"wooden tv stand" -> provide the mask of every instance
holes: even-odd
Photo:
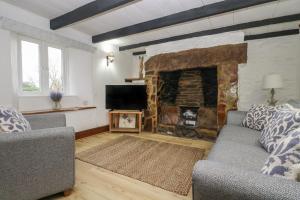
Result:
[[[142,129],[142,111],[134,110],[114,110],[109,112],[109,129],[112,134],[112,132],[121,133],[141,133]],[[136,122],[134,128],[131,128],[119,127],[119,123],[120,117],[122,114],[135,115]]]

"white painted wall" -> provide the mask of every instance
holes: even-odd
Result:
[[[275,73],[282,74],[284,81],[284,88],[277,91],[277,98],[283,103],[290,99],[300,99],[300,35],[289,36],[248,41],[248,62],[239,66],[239,99],[238,106],[239,110],[248,110],[252,104],[258,104],[265,103],[270,91],[263,90],[262,87],[263,76],[268,74]],[[219,45],[240,43],[244,42],[243,33],[239,32],[235,32],[211,36],[207,36],[172,42],[165,43],[157,45],[150,46],[146,48],[148,58],[155,55],[163,53],[175,52],[195,48],[205,48]]]
[[[0,101],[1,101],[0,105],[10,106],[14,106],[16,103],[14,100],[14,94],[12,78],[11,60],[10,36],[10,32],[3,30],[0,29],[0,80]]]
[[[222,45],[229,44],[235,44],[242,43],[244,40],[244,33],[240,31],[236,32],[233,32],[220,34],[209,36],[200,37],[192,38],[176,41],[159,44],[146,47],[146,50],[148,58],[149,58],[155,55],[164,53],[175,52],[192,49],[195,48],[205,48]]]
[[[68,55],[69,59],[68,61],[69,69],[68,67],[69,81],[69,94],[72,95],[78,95],[80,99],[79,100],[81,105],[93,105],[94,103],[92,71],[93,69],[93,54],[89,52],[77,49],[68,49]]]
[[[137,77],[136,72],[136,68],[137,67],[133,66],[132,56],[130,52],[124,52],[120,53],[115,49],[113,50],[115,58],[115,61],[108,66],[107,66],[106,62],[106,58],[107,52],[101,48],[94,54],[94,69],[93,71],[95,102],[97,106],[97,110],[101,125],[108,124],[108,112],[105,108],[105,85],[111,85],[126,84],[124,81],[125,78]]]
[[[248,110],[251,104],[257,103],[255,104],[265,103],[269,95],[270,92],[262,89],[263,81],[263,76],[268,74],[275,73],[282,74],[285,88],[277,90],[277,98],[283,103],[290,99],[300,99],[300,39],[299,35],[290,36],[248,41],[248,63],[239,66],[239,110]]]

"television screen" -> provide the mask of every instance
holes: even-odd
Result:
[[[139,110],[146,109],[147,107],[147,98],[146,85],[106,85],[106,109],[110,109],[129,110]]]

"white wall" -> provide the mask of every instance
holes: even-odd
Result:
[[[0,105],[10,106],[14,106],[16,103],[14,100],[14,94],[12,77],[11,60],[10,36],[10,32],[3,30],[0,29],[0,101],[1,101]]]
[[[244,33],[240,31],[235,32],[225,33],[215,35],[200,37],[192,38],[176,41],[159,44],[146,47],[146,50],[148,58],[149,58],[155,55],[164,53],[175,52],[192,49],[195,48],[205,48],[222,45],[229,44],[235,44],[242,43],[244,40]]]
[[[93,54],[89,52],[77,49],[69,49],[68,52],[68,56],[69,58],[68,63],[69,67],[68,71],[69,77],[69,92],[71,95],[75,95],[79,96],[80,100],[80,104],[85,105],[93,105],[94,103],[92,71],[93,69]]]
[[[238,106],[239,110],[248,110],[252,104],[258,104],[265,103],[270,91],[263,90],[262,87],[263,76],[268,74],[275,73],[282,74],[284,81],[284,88],[277,91],[277,98],[283,103],[290,99],[300,99],[300,35],[289,36],[248,41],[248,59],[247,64],[239,65],[239,99]],[[150,46],[146,48],[148,58],[155,55],[163,53],[174,52],[195,48],[205,48],[219,45],[240,43],[244,42],[243,34],[240,32],[232,32],[234,33],[229,33],[195,38]]]
[[[294,35],[290,36],[248,41],[248,59],[247,64],[241,65],[239,67],[239,109],[244,110],[248,110],[251,104],[257,103],[255,104],[265,103],[270,91],[263,90],[262,87],[263,76],[268,74],[275,73],[282,74],[284,81],[284,88],[277,90],[277,94],[276,98],[280,100],[281,104],[290,99],[300,99],[300,39],[299,35]]]
[[[129,52],[123,52],[121,53],[115,50],[114,51],[115,61],[108,66],[107,66],[106,62],[106,58],[107,52],[100,48],[94,56],[94,68],[93,72],[95,101],[99,115],[100,125],[104,125],[108,124],[108,117],[107,111],[105,108],[105,85],[109,85],[126,84],[124,81],[125,78],[137,77],[136,72],[137,67],[133,65],[133,61],[132,56]]]

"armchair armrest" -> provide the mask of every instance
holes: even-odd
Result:
[[[247,112],[243,111],[228,111],[227,116],[227,123],[228,125],[232,125],[241,126],[243,120],[246,116]]]
[[[211,199],[218,200],[241,200],[239,199],[248,200],[280,200],[284,199],[289,200],[296,200],[300,199],[300,183],[282,178],[269,176],[253,171],[248,171],[208,160],[206,161],[199,161],[195,166],[193,173],[193,200],[207,200]]]
[[[0,181],[0,195],[2,200],[15,199],[37,199],[69,189],[73,187],[75,180],[74,174],[75,170],[74,163],[75,145],[74,128],[55,128],[53,129],[48,129],[38,130],[22,133],[4,133],[0,134],[0,172],[1,176]]]
[[[43,114],[29,115],[25,115],[25,117],[29,122],[31,126],[32,130],[45,129],[49,128],[66,127],[66,118],[65,114],[61,113],[54,113],[50,114]]]

